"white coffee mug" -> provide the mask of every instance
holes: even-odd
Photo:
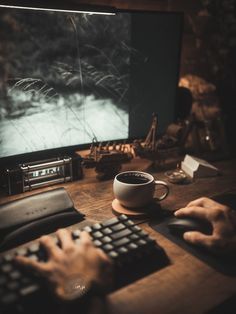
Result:
[[[165,188],[165,192],[159,197],[154,198],[160,201],[167,197],[169,192],[169,188],[167,184],[163,181],[159,181],[154,179],[152,175],[148,173],[139,171],[125,171],[127,172],[122,172],[116,175],[113,185],[113,190],[115,198],[118,200],[120,204],[126,207],[131,208],[136,208],[143,207],[149,204],[153,201],[155,191],[155,187],[159,185],[163,186]]]

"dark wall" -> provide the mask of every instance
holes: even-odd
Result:
[[[180,77],[194,78],[196,82],[207,82],[206,91],[209,85],[215,87],[214,93],[214,97],[210,96],[210,100],[206,98],[206,103],[209,104],[211,99],[217,98],[225,123],[228,141],[232,151],[235,153],[236,147],[234,139],[234,134],[236,134],[236,125],[235,121],[236,117],[236,5],[234,0],[198,0],[194,1],[184,0],[128,0],[124,1],[112,0],[90,0],[82,1],[91,4],[107,5],[122,8],[173,11],[180,11],[185,13],[185,24],[183,38],[181,62]],[[202,96],[207,98],[209,93],[204,91]],[[75,3],[82,3],[78,0],[71,0]],[[198,87],[198,92],[201,93],[202,88]]]

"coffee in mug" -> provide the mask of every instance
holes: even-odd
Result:
[[[149,204],[153,201],[155,191],[155,187],[159,185],[163,186],[165,188],[165,192],[160,197],[155,199],[160,201],[167,197],[169,192],[169,188],[167,184],[163,181],[159,181],[154,179],[152,175],[148,173],[139,171],[125,171],[127,172],[122,172],[116,175],[113,185],[113,190],[115,198],[119,201],[120,204],[126,207],[131,208],[136,208],[143,207]]]

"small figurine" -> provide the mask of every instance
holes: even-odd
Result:
[[[125,144],[119,144],[118,149],[116,142],[113,142],[111,148],[109,141],[104,147],[101,142],[98,144],[93,140],[90,150],[89,154],[84,157],[83,161],[83,165],[87,168],[94,168],[97,173],[97,177],[99,180],[103,180],[112,178],[119,172],[121,168],[123,163],[129,162],[133,157],[130,147]]]
[[[158,125],[157,114],[154,113],[150,129],[144,142],[137,140],[136,139],[133,143],[133,148],[135,155],[144,158],[148,159],[152,161],[154,166],[157,164],[159,165],[165,162],[166,158],[171,154],[176,153],[179,149],[177,145],[177,140],[173,137],[167,135],[167,134],[163,136],[159,139],[157,139],[157,129]]]

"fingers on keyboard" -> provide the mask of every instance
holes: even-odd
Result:
[[[84,231],[82,231],[80,235],[80,243],[83,245],[93,245],[91,238],[91,237],[88,232]]]
[[[44,236],[40,238],[40,243],[44,249],[45,249],[48,256],[51,257],[58,255],[60,252],[60,251],[53,238],[49,236]]]
[[[130,273],[138,267],[140,258],[141,269],[143,269],[142,257],[145,261],[151,260],[158,254],[158,261],[154,261],[156,267],[161,268],[169,262],[165,259],[162,259],[163,254],[161,249],[150,236],[138,226],[125,215],[112,218],[104,222],[84,227],[83,230],[75,229],[70,232],[65,229],[58,230],[54,235],[41,237],[40,240],[32,243],[28,246],[18,247],[13,252],[7,253],[2,257],[0,257],[0,309],[3,302],[8,303],[15,302],[17,297],[29,295],[40,288],[41,283],[38,276],[33,273],[24,271],[24,270],[14,266],[15,255],[17,262],[27,268],[29,267],[46,278],[51,264],[48,259],[58,254],[63,254],[63,250],[68,250],[72,245],[74,250],[78,244],[86,253],[91,246],[94,245],[99,255],[104,262],[104,271],[112,268],[106,267],[106,261],[112,261],[114,264],[114,273],[117,272],[117,278],[121,278],[121,285],[123,278],[127,278],[127,268]],[[125,276],[119,274],[119,269],[124,271]],[[153,258],[148,257],[153,253]]]
[[[74,247],[74,245],[71,233],[66,229],[59,229],[56,233],[57,235],[62,248],[62,249],[66,251],[69,250]]]
[[[20,256],[16,256],[15,258],[16,262],[25,267],[30,267],[30,268],[35,270],[41,273],[45,273],[47,270],[47,265],[44,263],[40,262],[35,259],[28,257]]]

